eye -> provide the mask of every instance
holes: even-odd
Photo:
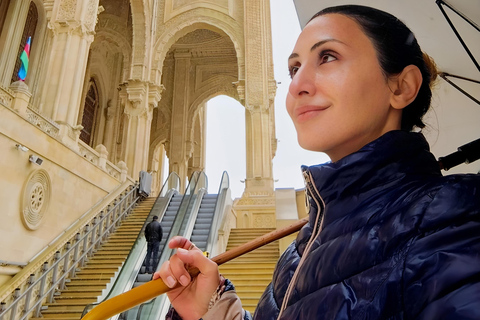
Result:
[[[296,74],[299,69],[299,67],[297,66],[290,66],[289,68],[289,72],[290,78],[293,78],[295,74]]]
[[[330,51],[323,51],[319,54],[320,58],[320,64],[328,63],[333,61],[337,60],[337,57]]]

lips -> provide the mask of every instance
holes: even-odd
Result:
[[[307,105],[309,106],[302,106],[295,109],[294,113],[297,120],[298,121],[305,121],[309,119],[318,115],[327,109],[328,109],[328,106],[313,106]]]

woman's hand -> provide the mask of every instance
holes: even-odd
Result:
[[[162,278],[163,282],[169,287],[174,289],[170,290],[167,295],[172,305],[183,320],[199,320],[208,310],[208,306],[210,299],[220,282],[220,277],[217,264],[203,255],[202,251],[193,245],[188,239],[177,236],[172,238],[168,244],[170,248],[178,250],[170,259],[162,265],[159,271],[154,274],[153,279]],[[198,268],[200,272],[193,280],[187,270],[192,267]]]

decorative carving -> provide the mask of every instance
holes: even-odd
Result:
[[[80,140],[78,144],[79,146],[79,151],[82,156],[90,162],[94,164],[94,165],[98,165],[99,159],[99,154],[81,141]]]
[[[271,104],[272,103],[273,103],[275,98],[277,86],[277,82],[273,79],[268,82],[268,96]]]
[[[275,199],[273,198],[247,198],[241,197],[237,204],[237,205],[242,206],[275,206]]]
[[[276,227],[275,222],[275,218],[273,214],[269,214],[261,215],[254,214],[253,217],[253,227],[256,228],[260,228],[271,227],[275,228]]]
[[[11,90],[6,88],[0,87],[0,105],[2,105],[9,108],[11,105],[13,98],[14,94]]]
[[[196,0],[165,0],[165,21],[170,19],[183,13],[188,12],[195,8],[200,7],[205,7],[210,8],[214,10],[228,14],[229,8],[232,4],[229,0],[218,0],[214,1]]]
[[[31,106],[29,106],[26,111],[28,121],[39,128],[44,132],[49,135],[55,138],[59,138],[59,127],[57,123],[56,123],[52,120],[48,119],[39,113]]]
[[[245,80],[240,80],[236,82],[231,83],[233,84],[233,85],[236,89],[238,93],[239,98],[241,103],[244,104],[245,100]]]
[[[60,3],[58,12],[57,16],[57,20],[73,20],[75,17],[77,2],[76,0],[62,0]]]
[[[46,170],[38,170],[33,172],[27,180],[23,191],[22,212],[21,217],[26,228],[30,230],[36,230],[40,225],[50,202],[51,186],[50,178]]]
[[[99,8],[98,5],[98,0],[90,0],[87,7],[87,11],[85,25],[86,29],[90,32],[92,32],[95,30],[95,26],[97,21],[98,13],[102,12],[104,10],[103,7]]]

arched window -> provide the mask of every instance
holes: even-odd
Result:
[[[97,87],[94,79],[91,79],[88,91],[85,99],[85,103],[83,112],[82,123],[83,128],[80,135],[80,140],[91,146],[93,145],[93,141],[94,133],[96,122],[98,106],[99,97]]]
[[[20,57],[23,51],[28,38],[31,37],[31,41],[30,46],[31,48],[34,41],[34,37],[37,24],[38,20],[38,13],[36,5],[31,1],[28,13],[26,22],[24,28],[18,53],[17,57],[14,71],[12,75],[12,82],[19,81],[18,72],[21,66],[21,62]]]
[[[6,18],[6,16],[8,9],[10,1],[11,0],[0,0],[0,35],[1,35],[3,28],[4,23]]]

